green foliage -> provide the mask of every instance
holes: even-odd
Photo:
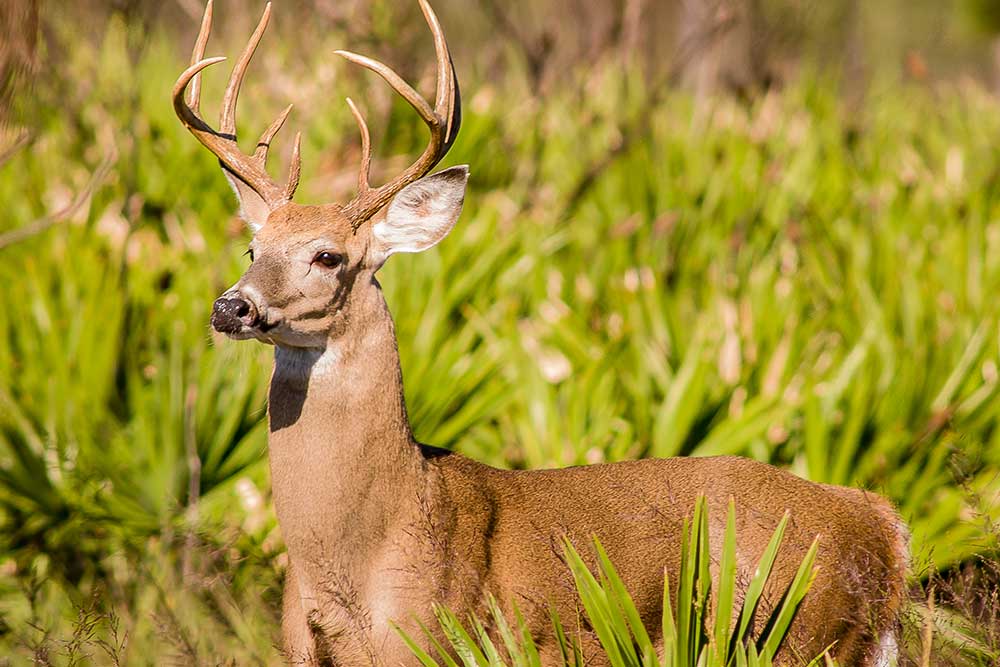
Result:
[[[597,539],[593,544],[597,559],[596,569],[588,566],[585,558],[567,541],[564,546],[565,556],[591,627],[612,667],[769,667],[813,579],[817,542],[813,544],[800,564],[795,577],[772,616],[761,619],[756,610],[783,537],[787,516],[779,524],[766,548],[745,591],[741,606],[734,605],[737,596],[735,507],[729,506],[719,578],[714,588],[709,570],[712,563],[705,498],[699,498],[690,524],[685,520],[682,535],[681,558],[676,601],[671,600],[669,579],[664,582],[662,625],[663,648],[658,656],[656,642],[652,640],[625,585]],[[399,629],[405,641],[425,667],[501,667],[541,667],[539,652],[516,608],[513,628],[496,601],[491,599],[489,628],[477,618],[467,619],[472,631],[449,609],[437,608],[437,616],[447,647],[427,627],[423,631],[438,657],[424,651],[418,642]],[[552,620],[563,665],[584,665],[574,630],[566,626],[553,609]],[[758,638],[751,634],[754,619],[766,629]],[[819,664],[823,657],[818,655],[812,664]]]
[[[918,574],[929,564],[947,568],[993,550],[1000,478],[1000,332],[996,294],[1000,289],[1000,107],[972,84],[927,91],[900,87],[849,112],[827,81],[808,82],[749,101],[709,100],[699,106],[686,94],[651,90],[614,60],[567,71],[542,99],[515,78],[495,84],[473,67],[461,72],[466,103],[463,130],[447,162],[471,164],[472,179],[462,220],[447,241],[422,256],[394,257],[380,276],[397,323],[409,409],[418,438],[496,465],[535,468],[653,456],[741,454],[783,466],[811,480],[868,487],[892,498],[911,527]],[[217,164],[177,122],[167,99],[184,60],[164,38],[114,22],[98,48],[81,41],[57,59],[69,85],[39,85],[35,99],[21,101],[32,115],[33,141],[0,169],[1,235],[56,212],[81,191],[114,143],[116,165],[73,216],[0,251],[0,612],[12,619],[24,610],[23,583],[40,572],[53,610],[78,605],[116,580],[120,559],[144,564],[154,544],[177,549],[192,528],[212,537],[237,532],[270,577],[279,547],[268,505],[263,418],[270,350],[216,338],[206,326],[211,303],[243,271],[246,237]],[[423,147],[423,128],[405,106],[359,89],[374,79],[330,74],[330,50],[346,44],[339,33],[295,60],[275,40],[256,57],[240,112],[240,136],[256,135],[292,96],[305,157],[301,202],[346,198],[358,162],[350,113],[332,102],[348,94],[371,101],[380,167]],[[206,116],[221,93],[223,75],[214,71],[205,83]]]
[[[961,6],[977,28],[993,36],[1000,31],[1000,4],[995,0],[964,0]]]
[[[276,599],[281,582],[273,563],[260,558],[260,549],[244,540],[231,542],[225,550],[209,549],[199,541],[187,546],[167,538],[147,542],[141,556],[118,554],[104,556],[105,576],[99,585],[70,590],[51,577],[45,562],[36,561],[31,571],[23,573],[14,587],[7,578],[0,589],[3,596],[0,665],[95,665],[232,664],[246,665],[283,664],[275,650],[280,619]]]

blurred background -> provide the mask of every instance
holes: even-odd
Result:
[[[397,323],[409,409],[418,438],[502,467],[562,466],[649,456],[739,454],[778,464],[810,479],[873,489],[892,498],[913,530],[913,609],[906,621],[906,660],[918,664],[932,638],[932,664],[995,664],[1000,648],[996,520],[1000,514],[1000,159],[1000,3],[996,0],[607,0],[435,0],[461,80],[465,115],[462,131],[445,164],[470,163],[473,177],[461,222],[446,242],[422,256],[395,257],[380,275]],[[0,664],[282,664],[276,646],[284,551],[269,503],[264,413],[271,349],[217,338],[207,326],[212,301],[245,269],[247,236],[217,162],[181,126],[169,105],[172,83],[187,64],[203,8],[200,0],[3,1],[0,10]],[[382,82],[332,55],[342,47],[380,58],[427,92],[433,85],[433,46],[416,2],[379,0],[279,0],[241,95],[239,131],[245,150],[286,103],[296,104],[289,126],[303,132],[303,203],[343,200],[352,194],[361,150],[344,96],[360,101],[375,135],[375,180],[405,166],[425,143],[423,123]],[[217,0],[215,29],[206,54],[236,56],[258,20],[262,2]],[[202,109],[213,120],[229,70],[223,63],[207,74]],[[272,164],[275,174],[288,162],[288,129]]]

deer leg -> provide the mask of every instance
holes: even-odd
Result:
[[[308,621],[308,607],[314,604],[312,600],[304,597],[302,589],[293,569],[289,568],[283,593],[282,624],[283,648],[288,664],[297,667],[320,667],[322,664],[317,653],[314,637]]]

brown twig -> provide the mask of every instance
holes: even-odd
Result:
[[[922,655],[920,663],[921,667],[930,667],[931,663],[931,652],[933,639],[935,608],[935,589],[932,583],[928,590],[927,601],[927,609],[925,621],[922,634]]]
[[[0,235],[0,250],[44,232],[56,224],[72,216],[87,202],[99,185],[103,182],[118,156],[117,148],[113,144],[109,144],[109,150],[100,164],[94,172],[87,184],[67,206],[54,213],[45,216],[25,225]]]
[[[32,141],[34,137],[30,131],[26,130],[22,130],[15,140],[7,147],[0,150],[0,169],[18,152]]]
[[[632,63],[639,45],[642,28],[642,20],[645,9],[645,0],[624,0],[621,18],[621,28],[620,49],[623,65],[627,67]]]

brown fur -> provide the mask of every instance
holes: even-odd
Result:
[[[337,207],[302,207],[290,204],[273,213],[252,244],[258,258],[230,294],[252,295],[266,325],[245,335],[278,345],[270,392],[270,458],[275,505],[290,557],[283,626],[289,662],[309,665],[418,664],[389,624],[394,620],[413,637],[421,639],[420,623],[433,628],[432,603],[445,604],[464,619],[470,612],[485,620],[487,596],[494,595],[509,615],[518,606],[548,665],[558,661],[548,614],[550,604],[573,626],[580,608],[569,573],[560,556],[564,535],[587,554],[592,536],[598,535],[630,590],[651,632],[658,632],[664,570],[677,582],[681,525],[700,493],[707,497],[713,549],[719,549],[729,497],[736,499],[739,573],[745,584],[784,511],[792,516],[758,619],[775,606],[814,537],[819,536],[818,575],[779,655],[779,665],[802,664],[829,646],[844,665],[871,665],[882,634],[893,631],[903,595],[908,550],[905,527],[886,500],[865,491],[808,482],[771,466],[736,457],[660,459],[540,471],[504,471],[416,443],[409,426],[392,320],[374,276],[386,256],[367,225],[354,234]],[[325,271],[309,262],[319,248],[345,254],[345,263]],[[583,618],[583,648],[592,665],[605,664]]]

